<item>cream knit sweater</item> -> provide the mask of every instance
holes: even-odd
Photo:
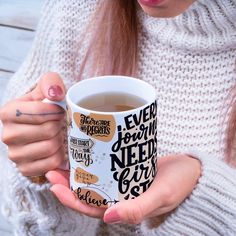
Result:
[[[155,86],[158,94],[158,155],[162,156],[173,153],[188,151],[202,162],[202,174],[196,187],[192,193],[159,228],[150,229],[144,221],[140,226],[114,225],[105,225],[101,221],[83,216],[61,205],[49,191],[49,183],[42,186],[33,184],[19,173],[12,162],[8,161],[4,145],[2,145],[1,163],[2,167],[1,174],[2,185],[1,189],[4,195],[4,205],[3,212],[14,226],[16,235],[48,236],[121,235],[146,235],[177,236],[181,235],[194,236],[203,235],[212,236],[216,235],[229,236],[236,236],[236,170],[226,165],[223,161],[223,152],[224,146],[222,132],[225,128],[224,117],[228,103],[226,99],[228,92],[236,82],[235,62],[236,56],[236,0],[197,0],[184,14],[172,19],[158,19],[149,17],[141,12],[139,14],[143,27],[139,35],[140,45],[139,77]],[[75,83],[73,63],[76,59],[76,68],[80,67],[82,54],[86,47],[81,48],[79,56],[76,51],[80,36],[89,18],[100,1],[96,0],[48,0],[45,5],[32,50],[18,72],[14,76],[9,83],[3,102],[22,95],[33,87],[42,74],[48,71],[55,71],[61,74],[67,87]]]

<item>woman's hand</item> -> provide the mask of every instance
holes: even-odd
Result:
[[[47,178],[51,183],[53,185],[50,190],[54,193],[61,203],[68,207],[88,216],[96,218],[102,218],[104,214],[105,210],[101,208],[92,207],[81,202],[71,190],[70,191],[69,184],[69,171],[57,170],[53,170],[55,171],[49,171],[46,175]]]
[[[65,91],[64,85],[60,77],[55,73],[48,73],[40,80],[38,84],[31,92],[20,98],[9,102],[0,109],[0,119],[3,125],[2,140],[8,147],[8,154],[10,159],[15,163],[22,174],[26,176],[34,176],[41,175],[52,169],[58,168],[64,159],[64,150],[63,145],[64,137],[62,128],[63,126],[64,112],[59,106],[43,103],[41,101],[45,98],[57,101],[64,99]]]
[[[121,223],[138,224],[143,220],[149,218],[162,215],[171,211],[174,209],[190,195],[196,184],[201,174],[201,165],[198,160],[186,155],[174,155],[165,157],[158,160],[158,173],[153,183],[147,191],[134,199],[120,202],[106,210],[91,207],[80,202],[70,190],[68,182],[68,172],[58,171],[49,171],[46,176],[53,186],[52,186],[51,190],[64,205],[92,217],[103,217],[103,220],[107,223]]]

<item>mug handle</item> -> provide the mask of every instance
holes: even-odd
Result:
[[[61,101],[57,102],[59,101],[52,101],[46,98],[41,101],[44,103],[53,104],[57,105],[61,107],[66,111],[67,111],[66,103],[65,99]],[[68,160],[64,160],[60,165],[58,168],[59,169],[68,171],[70,169],[69,162]]]
[[[66,111],[67,110],[66,101],[65,99],[61,101],[52,101],[46,98],[41,101],[44,103],[53,104],[57,105],[61,107]]]

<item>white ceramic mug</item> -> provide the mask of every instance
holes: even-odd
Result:
[[[151,184],[157,172],[156,160],[157,144],[157,106],[155,89],[149,84],[141,80],[130,77],[120,76],[103,76],[88,79],[81,81],[70,87],[66,95],[66,107],[64,102],[56,103],[67,110],[68,136],[68,148],[70,167],[70,185],[72,189],[81,201],[92,206],[106,208],[119,201],[126,199],[131,199],[138,196],[145,191]],[[106,92],[121,92],[137,96],[147,101],[143,106],[130,110],[119,112],[102,112],[85,109],[76,104],[81,100],[91,95]]]

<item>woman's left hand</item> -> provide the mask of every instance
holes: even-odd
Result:
[[[201,163],[196,159],[183,154],[178,155],[173,155],[161,158],[158,161],[158,173],[149,189],[138,197],[137,198],[120,202],[106,210],[106,211],[102,209],[91,207],[80,202],[70,190],[68,183],[68,173],[66,174],[61,171],[51,171],[46,174],[47,178],[53,185],[51,190],[61,202],[63,204],[83,214],[93,217],[102,218],[107,223],[121,223],[138,224],[143,220],[152,217],[163,215],[173,210],[190,195],[196,184],[201,174]]]

